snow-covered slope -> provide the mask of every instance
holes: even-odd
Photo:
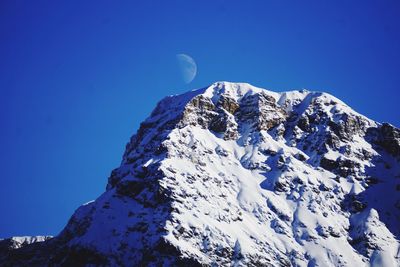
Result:
[[[1,249],[7,249],[11,250],[14,249],[18,249],[22,247],[30,244],[39,242],[43,242],[52,238],[52,236],[20,236],[16,237],[13,237],[5,239],[0,239],[0,245]]]
[[[56,237],[35,246],[30,245],[0,254],[0,260],[7,265],[21,264],[66,266],[87,264],[125,266],[384,266],[400,266],[400,130],[387,123],[380,124],[361,115],[336,98],[328,94],[303,90],[277,93],[242,83],[217,82],[206,88],[163,99],[129,142],[120,167],[112,171],[105,192],[97,199],[80,207],[71,218],[64,230]]]

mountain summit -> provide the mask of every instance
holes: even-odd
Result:
[[[0,265],[9,266],[180,266],[400,266],[400,130],[387,123],[377,123],[354,111],[340,100],[328,94],[303,90],[277,93],[242,83],[217,82],[206,88],[163,98],[127,144],[121,165],[112,171],[105,191],[99,198],[78,208],[62,232],[53,238],[11,246],[9,238],[0,242]]]

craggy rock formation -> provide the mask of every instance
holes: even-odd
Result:
[[[400,130],[388,123],[380,124],[358,114],[341,101],[328,94],[303,90],[277,93],[240,83],[218,82],[206,88],[163,99],[127,145],[121,165],[111,172],[105,192],[97,199],[78,208],[62,232],[54,238],[20,246],[8,241],[0,241],[0,263],[4,266],[399,266],[400,204]]]

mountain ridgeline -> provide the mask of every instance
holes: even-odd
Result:
[[[10,239],[0,240],[0,266],[400,266],[400,130],[387,123],[378,123],[354,111],[340,100],[328,94],[303,90],[277,93],[242,83],[217,82],[206,88],[163,98],[129,141],[120,166],[111,172],[105,192],[95,200],[78,208],[60,234],[52,238],[33,239],[17,246]]]

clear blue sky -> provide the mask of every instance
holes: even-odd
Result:
[[[57,234],[77,207],[81,204],[97,197],[105,188],[107,178],[111,170],[119,165],[126,142],[163,96],[205,86],[219,80],[248,82],[254,85],[279,91],[304,88],[330,92],[370,118],[400,126],[399,102],[400,66],[400,1],[220,1],[148,1],[19,1],[5,0],[0,3],[0,194],[0,237],[15,235]],[[190,85],[184,85],[176,74],[174,58],[177,53],[190,54],[198,64],[198,75]]]

